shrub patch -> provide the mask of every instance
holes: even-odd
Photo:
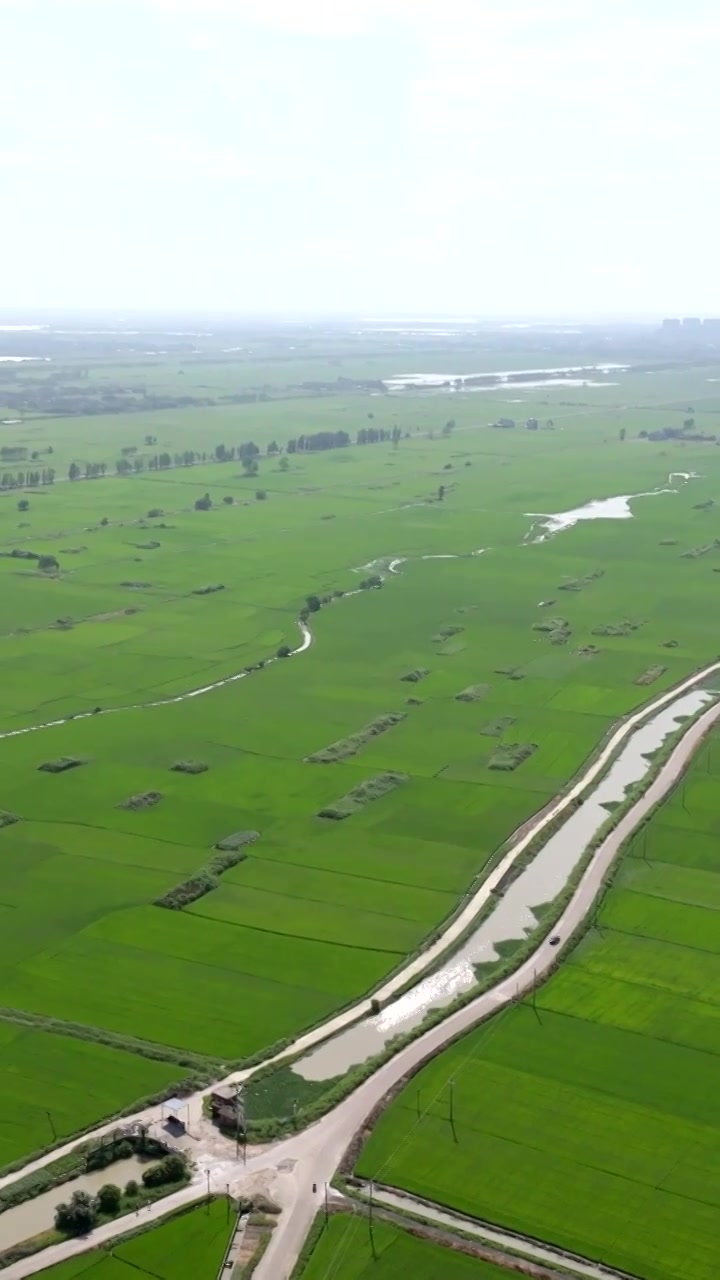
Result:
[[[455,701],[470,702],[476,702],[482,699],[488,693],[490,686],[486,684],[475,684],[467,687],[455,696]]]
[[[641,686],[646,686],[651,684],[661,677],[667,671],[667,667],[660,665],[653,665],[635,679],[634,684]]]
[[[306,758],[309,763],[332,763],[356,755],[361,748],[373,738],[387,731],[405,718],[405,713],[395,712],[381,716],[357,732],[344,739],[338,741],[312,754]]]
[[[490,760],[488,766],[491,770],[502,771],[513,771],[517,768],[537,750],[537,744],[531,743],[508,743],[498,745]]]
[[[209,767],[206,763],[198,761],[178,761],[171,766],[171,771],[194,775],[204,773]]]
[[[141,793],[131,796],[117,806],[119,808],[136,811],[147,809],[154,806],[163,798],[162,793],[155,791],[150,791],[145,793]]]
[[[45,772],[56,774],[84,765],[88,762],[82,758],[70,757],[63,757],[45,762],[38,766],[38,770]]]
[[[485,736],[500,737],[509,728],[515,723],[515,717],[509,716],[502,716],[490,721],[480,729],[480,733]]]
[[[337,820],[343,820],[359,810],[369,802],[379,799],[399,786],[409,780],[406,774],[388,771],[359,784],[343,797],[319,811],[319,817]]]

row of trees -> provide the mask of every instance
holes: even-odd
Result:
[[[351,438],[346,431],[322,431],[288,440],[287,453],[313,452],[346,447],[351,444]],[[392,428],[364,427],[357,432],[355,444],[363,445],[386,442],[392,442],[396,447],[402,437],[402,431],[397,425]]]
[[[55,479],[55,471],[52,467],[39,470],[20,472],[14,474],[7,472],[0,477],[0,488],[5,489],[11,489],[27,487],[36,487],[53,484]]]
[[[259,457],[260,450],[253,440],[236,446],[228,447],[223,444],[217,445],[214,451],[214,457],[216,461],[221,462],[235,461],[237,457],[241,462]],[[268,448],[268,453],[280,451],[274,440]]]
[[[207,491],[203,496],[195,500],[194,505],[194,510],[203,511],[211,510],[214,502]],[[267,490],[258,489],[255,493],[255,497],[257,501],[263,501],[267,499]],[[233,505],[234,499],[232,496],[228,495],[222,499],[224,505]],[[150,511],[149,515],[154,514]]]
[[[222,462],[241,461],[246,474],[255,475],[258,470],[257,458],[260,454],[260,449],[252,440],[237,447],[228,447],[223,444],[218,445],[211,454],[190,449],[173,453],[164,451],[147,458],[138,454],[135,445],[121,449],[121,457],[115,462],[115,473],[119,476],[141,473],[146,469],[153,471],[204,464],[209,461]],[[108,470],[106,462],[85,463],[83,467],[75,461],[69,465],[68,478],[71,482],[83,478],[90,479],[104,476]],[[268,453],[280,453],[278,444],[273,441],[268,447]],[[156,443],[155,437],[146,437],[146,442]]]
[[[403,434],[397,425],[391,429],[381,428],[362,428],[357,432],[356,443],[362,445],[386,442],[392,442],[396,448]]]
[[[143,472],[146,468],[151,471],[202,464],[212,461],[217,463],[240,462],[246,475],[257,475],[259,468],[258,460],[261,455],[260,447],[252,439],[237,446],[228,446],[223,443],[218,444],[211,453],[188,450],[172,453],[164,451],[147,458],[138,454],[135,445],[121,449],[122,456],[115,462],[115,473],[120,476]],[[314,452],[346,447],[351,444],[351,437],[345,430],[316,432],[289,440],[286,447],[287,454]],[[355,444],[361,445],[390,442],[396,447],[402,437],[401,429],[397,425],[392,428],[364,427],[357,432]],[[88,479],[103,476],[107,473],[107,463],[86,463],[83,470],[77,462],[71,462],[67,476],[72,482],[84,476]],[[282,449],[275,439],[267,445],[267,456],[272,457],[282,453]],[[287,457],[280,457],[279,468],[285,472],[288,468]],[[144,443],[149,446],[157,443],[156,437],[147,435]],[[455,424],[451,421],[444,428],[445,432]]]
[[[27,460],[29,451],[26,447],[10,445],[5,445],[0,448],[0,461],[5,462],[22,462]],[[52,446],[48,446],[45,450],[34,450],[30,455],[31,461],[35,461],[44,455],[52,455],[54,451]]]
[[[300,452],[312,452],[345,447],[350,444],[350,437],[346,431],[323,431],[308,435],[301,435],[295,439],[288,440],[287,453],[292,454]]]
[[[103,477],[106,473],[108,465],[104,462],[86,462],[83,468],[78,464],[74,462],[70,464],[68,472],[68,478],[72,481],[79,479],[83,476],[87,479]]]

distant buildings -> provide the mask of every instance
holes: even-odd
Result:
[[[670,317],[662,321],[661,330],[664,334],[675,336],[679,335],[696,337],[710,334],[714,338],[720,335],[720,318],[714,317],[702,319],[698,317],[686,317],[682,318]]]

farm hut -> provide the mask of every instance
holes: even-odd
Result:
[[[212,1114],[215,1119],[224,1124],[236,1124],[239,1117],[242,1124],[243,1116],[242,1098],[238,1095],[238,1090],[236,1086],[217,1086],[210,1094]]]

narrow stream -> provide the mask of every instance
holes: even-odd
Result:
[[[675,472],[668,476],[668,486],[641,493],[590,501],[583,506],[566,512],[547,515],[528,513],[528,518],[537,519],[543,532],[533,537],[538,525],[533,524],[523,542],[541,543],[553,534],[570,528],[580,520],[604,518],[632,518],[629,503],[633,498],[678,492],[671,482],[676,479],[687,481],[697,477],[696,473]],[[206,694],[243,679],[254,672],[286,659],[272,656],[250,670],[246,669],[205,685],[174,696],[140,703],[81,712],[34,725],[0,732],[0,740],[19,736],[96,716],[172,705]],[[376,571],[383,581],[390,574],[397,575],[402,565],[414,559],[422,561],[469,558],[482,556],[487,549],[479,548],[469,552],[427,554],[414,557],[383,556],[357,568],[353,572]],[[308,651],[314,640],[313,633],[304,621],[298,618],[297,622],[301,635],[301,643],[289,653],[290,658]],[[338,601],[363,593],[361,588],[344,592]]]
[[[380,1053],[393,1037],[415,1029],[431,1009],[445,1007],[457,996],[476,985],[475,966],[499,959],[496,943],[525,939],[539,923],[533,911],[558,897],[591,840],[609,816],[609,806],[622,802],[628,787],[644,778],[652,766],[651,756],[677,728],[681,718],[691,716],[715,699],[716,694],[699,688],[681,695],[633,732],[604,777],[580,807],[573,811],[525,870],[510,884],[503,896],[498,895],[495,910],[436,972],[426,977],[376,1015],[362,1020],[298,1060],[292,1069],[306,1080],[328,1080]]]

